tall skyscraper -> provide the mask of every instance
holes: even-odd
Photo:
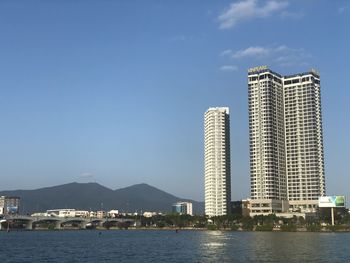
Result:
[[[218,216],[225,215],[229,213],[231,198],[230,152],[230,131],[229,108],[225,107],[219,107],[215,108],[209,108],[205,113],[205,128],[204,126],[205,134],[205,214],[209,216]]]
[[[318,201],[318,197],[325,195],[325,183],[322,123],[321,108],[320,81],[319,73],[313,71],[284,77],[284,90],[285,120],[286,160],[288,189],[288,198],[290,206],[294,209],[300,208],[304,210],[316,208]]]
[[[288,207],[284,200],[289,200],[289,204],[292,209],[311,210],[316,208],[318,197],[325,195],[324,165],[320,89],[319,74],[315,71],[287,76],[283,76],[270,70],[266,67],[249,68],[248,75],[249,104],[250,149],[251,197],[253,201],[252,208],[256,213],[285,211]]]
[[[284,144],[285,140],[284,131],[283,98],[283,87],[281,75],[270,71],[265,74],[258,71],[251,71],[249,74],[249,115],[250,137],[250,159],[251,181],[251,199],[266,199],[287,200],[287,188],[285,162],[285,149]]]

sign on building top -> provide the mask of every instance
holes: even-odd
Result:
[[[253,68],[248,69],[248,73],[259,72],[265,70],[269,69],[268,68],[265,64],[264,66],[253,67]]]

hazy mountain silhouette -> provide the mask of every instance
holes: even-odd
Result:
[[[11,196],[19,196],[21,199],[21,213],[30,213],[44,211],[49,209],[66,208],[72,208],[84,210],[106,210],[117,209],[122,212],[149,211],[170,212],[172,204],[178,201],[189,201],[193,203],[193,209],[196,214],[204,214],[204,203],[186,199],[180,198],[165,192],[147,184],[139,184],[120,189],[113,190],[96,183],[78,183],[77,182],[62,185],[31,190],[0,191],[0,196],[4,195]]]

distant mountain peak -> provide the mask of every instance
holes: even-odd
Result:
[[[138,183],[140,184],[136,184],[121,188],[115,190],[118,190],[132,188],[148,188],[155,189],[159,190],[159,189],[146,183]]]

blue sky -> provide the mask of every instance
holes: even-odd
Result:
[[[321,77],[327,194],[344,194],[350,197],[348,160],[350,155],[349,86],[346,78],[350,72],[349,60],[350,32],[350,3],[346,1],[269,1],[255,0],[233,1],[78,1],[19,1],[1,0],[0,5],[0,167],[1,189],[30,189],[76,181],[81,182],[95,181],[113,189],[144,182],[179,196],[203,201],[203,114],[209,106],[229,106],[231,115],[232,190],[232,199],[249,197],[249,164],[247,82],[247,68],[264,64],[282,74],[291,74],[316,68],[320,71]]]

